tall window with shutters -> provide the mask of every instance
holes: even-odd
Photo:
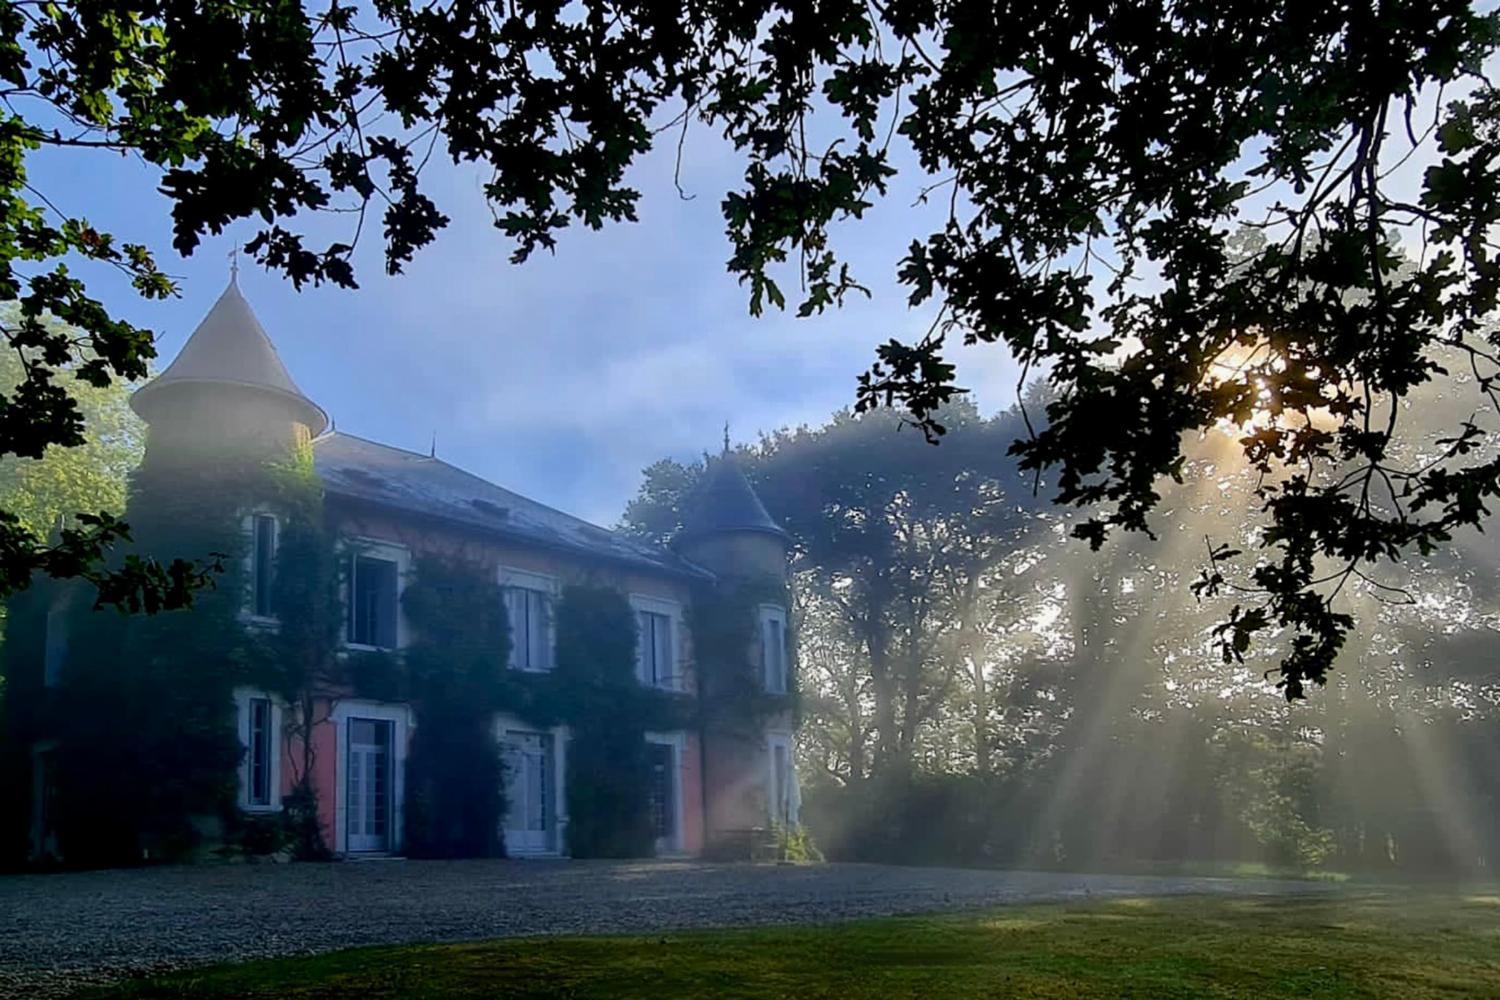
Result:
[[[638,629],[638,671],[641,682],[648,686],[675,690],[678,685],[675,659],[673,619],[670,615],[650,610],[637,609]]]
[[[760,636],[761,662],[765,688],[768,692],[782,694],[788,691],[788,659],[785,611],[780,607],[766,606],[760,609]]]
[[[538,672],[551,670],[553,666],[551,592],[537,587],[511,584],[504,587],[505,603],[511,631],[510,668],[518,670]]]

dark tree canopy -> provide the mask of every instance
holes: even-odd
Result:
[[[422,188],[421,168],[434,154],[483,165],[489,204],[518,261],[552,246],[563,228],[636,218],[638,194],[624,182],[626,168],[654,144],[690,141],[693,125],[721,132],[744,161],[743,185],[723,198],[730,269],[747,287],[751,312],[786,305],[789,276],[805,316],[863,290],[831,239],[887,192],[904,143],[948,214],[933,232],[916,231],[898,272],[913,304],[941,303],[938,321],[917,343],[887,342],[857,385],[858,406],[899,405],[931,436],[956,388],[945,342],[999,342],[1055,391],[1045,424],[1013,446],[1060,501],[1089,509],[1075,532],[1097,546],[1112,528],[1148,529],[1161,479],[1182,474],[1184,435],[1231,421],[1262,471],[1263,551],[1238,575],[1224,568],[1235,552],[1215,550],[1202,587],[1244,586],[1246,598],[1220,633],[1226,658],[1241,657],[1256,633],[1276,627],[1291,636],[1280,668],[1288,697],[1323,679],[1353,623],[1336,599],[1343,584],[1381,562],[1426,556],[1458,527],[1481,523],[1500,476],[1500,458],[1483,446],[1497,419],[1494,226],[1500,215],[1500,102],[1483,73],[1497,40],[1496,18],[1455,0],[1396,0],[1376,5],[1202,0],[1091,5],[919,0],[660,4],[377,0],[371,5],[241,2],[11,2],[0,60],[6,109],[0,121],[0,297],[20,300],[22,318],[3,333],[29,360],[29,379],[0,406],[0,454],[31,455],[80,440],[79,418],[55,380],[138,378],[152,352],[151,333],[115,320],[64,264],[79,257],[124,269],[147,297],[172,293],[150,252],[55,212],[26,162],[41,147],[127,150],[160,169],[181,254],[241,218],[262,220],[249,251],[294,282],[355,284],[349,256],[372,207],[380,213],[387,271],[398,272],[448,221]],[[1404,462],[1392,449],[1404,398],[1417,384],[1465,375],[1476,414],[1455,424],[1437,452]],[[33,568],[80,573],[118,525],[93,521],[60,549],[43,549],[0,515],[0,584],[17,587]],[[311,246],[297,230],[309,211],[350,210],[348,236]],[[76,342],[41,322],[50,313],[80,331]],[[1263,238],[1236,247],[1242,224]]]

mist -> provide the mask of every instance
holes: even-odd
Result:
[[[967,404],[942,414],[948,433],[935,449],[890,413],[836,414],[826,425],[777,431],[737,451],[774,516],[793,533],[803,819],[814,842],[831,860],[1121,871],[1268,872],[1337,879],[1355,875],[1488,878],[1500,837],[1495,804],[1500,781],[1493,730],[1500,670],[1492,649],[1500,623],[1494,572],[1500,550],[1492,536],[1470,531],[1433,564],[1397,572],[1381,565],[1345,580],[1337,597],[1363,624],[1343,649],[1329,683],[1289,701],[1275,673],[1287,637],[1273,632],[1239,660],[1223,649],[1218,627],[1249,591],[1244,569],[1216,598],[1195,592],[1216,548],[1252,549],[1258,537],[1261,476],[1247,464],[1238,427],[1224,426],[1187,442],[1182,483],[1167,483],[1149,533],[1115,533],[1097,552],[1068,533],[1089,512],[1050,506],[1051,483],[1020,470],[1004,446],[1028,430],[1019,406],[987,417]],[[648,538],[671,534],[674,507],[702,466],[654,465],[623,523]],[[1401,455],[1430,453],[1466,404],[1429,386],[1403,403]],[[1032,421],[1045,411],[1045,391],[1034,386],[1025,400]]]

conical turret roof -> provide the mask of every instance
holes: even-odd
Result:
[[[716,533],[755,532],[770,534],[784,540],[788,538],[787,533],[774,521],[733,457],[728,452],[711,461],[702,484],[683,511],[683,525],[675,540],[682,541]]]
[[[302,393],[293,380],[264,329],[233,279],[166,370],[135,393],[131,399],[132,408],[146,420],[152,420],[157,404],[177,386],[193,384],[214,384],[247,388],[277,396],[290,404],[299,422],[307,424],[315,436],[329,425],[326,413]]]

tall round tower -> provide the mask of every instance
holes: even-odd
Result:
[[[149,424],[145,465],[269,457],[322,432],[329,422],[326,413],[303,394],[291,378],[266,333],[233,279],[167,369],[131,396],[131,408]]]
[[[748,594],[754,603],[742,611],[754,617],[744,661],[732,654],[722,662],[700,661],[699,692],[704,699],[739,701],[745,679],[775,706],[768,714],[735,719],[713,711],[716,722],[704,728],[700,741],[707,848],[710,853],[731,857],[754,856],[767,845],[771,832],[795,828],[799,802],[793,753],[796,720],[787,696],[793,692],[787,594],[790,537],[771,517],[727,448],[722,456],[711,461],[703,483],[683,512],[683,526],[671,544],[681,555],[715,574],[717,588],[723,595]],[[750,668],[749,678],[736,674],[736,660]]]

